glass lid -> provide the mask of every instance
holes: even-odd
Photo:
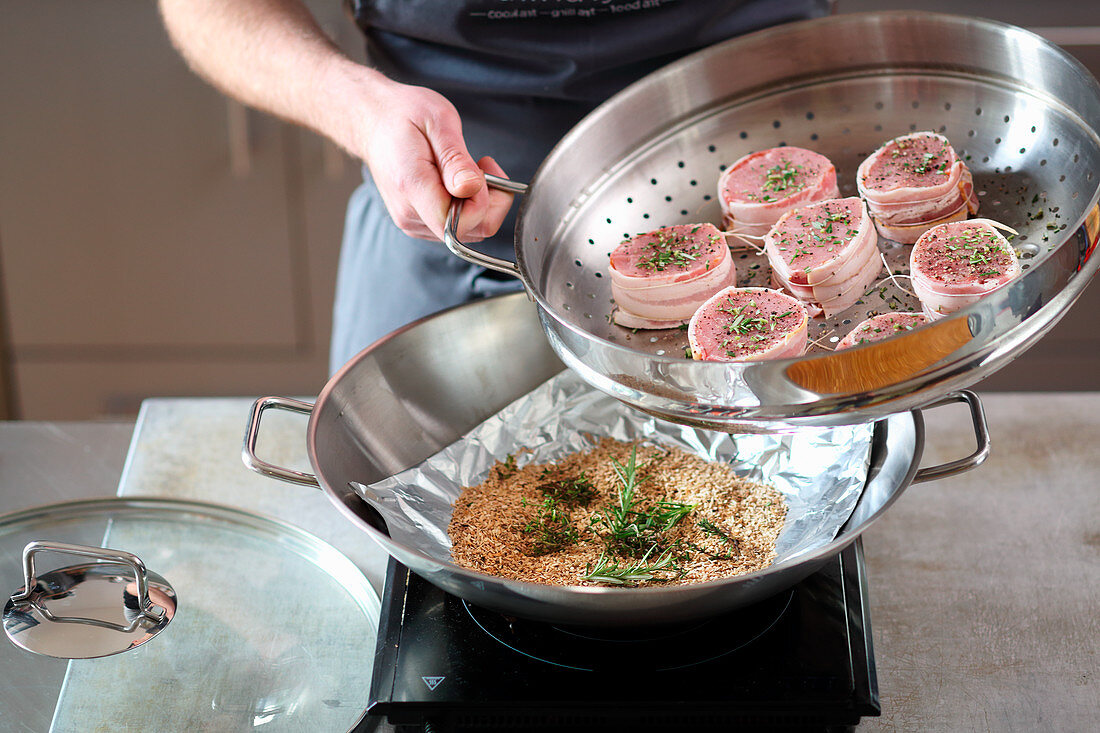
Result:
[[[24,551],[31,543],[37,587],[52,604],[46,613],[67,636],[106,634],[105,628],[136,615],[129,590],[145,583],[134,575],[144,564],[153,590],[163,579],[174,589],[176,606],[169,622],[126,652],[95,658],[64,659],[38,655],[0,639],[0,664],[9,682],[0,689],[0,731],[165,730],[348,730],[356,725],[367,705],[381,603],[361,570],[332,546],[294,526],[225,507],[166,499],[107,499],[57,504],[0,517],[0,605],[25,586]],[[75,577],[80,582],[98,578],[100,588],[114,584],[123,610],[84,612],[66,599],[80,596],[80,587],[58,588]],[[115,552],[110,562],[75,555],[74,545],[109,548]],[[51,625],[37,616],[25,625]],[[154,590],[152,612],[160,597]]]

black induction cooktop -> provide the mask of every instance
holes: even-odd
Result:
[[[384,718],[400,733],[480,731],[616,731],[845,730],[880,712],[861,545],[858,541],[795,587],[750,607],[692,623],[617,630],[571,627],[510,617],[471,605],[434,587],[391,559],[384,593],[369,713],[361,728],[365,730]]]

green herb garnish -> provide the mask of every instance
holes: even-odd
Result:
[[[674,266],[687,266],[696,260],[701,253],[701,244],[687,236],[675,233],[666,229],[659,229],[654,234],[654,240],[647,245],[653,251],[649,257],[638,262],[639,267],[656,271],[661,271]]]
[[[761,189],[778,192],[785,191],[789,188],[800,190],[803,186],[795,184],[795,178],[801,169],[797,166],[793,166],[787,161],[782,161],[781,163],[768,169],[765,173],[765,179]],[[766,201],[770,200],[768,196],[762,198]]]

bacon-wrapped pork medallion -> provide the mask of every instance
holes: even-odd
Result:
[[[929,230],[918,239],[911,252],[910,271],[914,291],[920,300],[925,315],[934,320],[966,307],[1007,284],[1021,274],[1021,268],[1015,251],[990,220],[985,218],[939,225]]]
[[[718,197],[723,214],[723,226],[734,234],[763,235],[784,214],[794,208],[839,196],[835,167],[826,157],[812,151],[796,147],[787,146],[758,151],[736,160],[718,180]]]
[[[610,255],[611,292],[617,306],[612,315],[613,322],[625,327],[650,329],[671,328],[685,324],[702,303],[715,293],[735,283],[735,267],[723,235],[713,224],[705,223],[664,227],[624,240]]]
[[[857,197],[824,201],[797,208],[782,216],[765,237],[765,250],[772,269],[773,285],[781,286],[807,305],[811,316],[824,312],[827,317],[851,307],[875,280],[883,266],[879,254],[875,229],[865,204]]]
[[[962,220],[978,212],[978,199],[975,192],[971,173],[944,136],[931,132],[917,132],[890,140],[863,161],[857,170],[857,184],[860,196],[865,199],[881,235],[905,244],[912,244],[928,229],[939,224]]]
[[[835,350],[840,350],[862,344],[881,340],[902,332],[909,331],[928,322],[927,316],[919,313],[909,313],[891,312],[874,316],[861,322],[836,344]]]
[[[697,360],[724,361],[740,361],[795,357],[803,355],[807,345],[808,313],[800,301],[780,291],[766,288],[742,288],[730,287],[715,294],[698,309],[689,324],[688,337],[693,358]]]

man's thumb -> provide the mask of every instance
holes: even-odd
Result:
[[[465,150],[452,149],[443,151],[439,156],[441,173],[444,184],[449,193],[453,196],[461,198],[469,198],[479,191],[484,184],[484,177],[482,171]]]

